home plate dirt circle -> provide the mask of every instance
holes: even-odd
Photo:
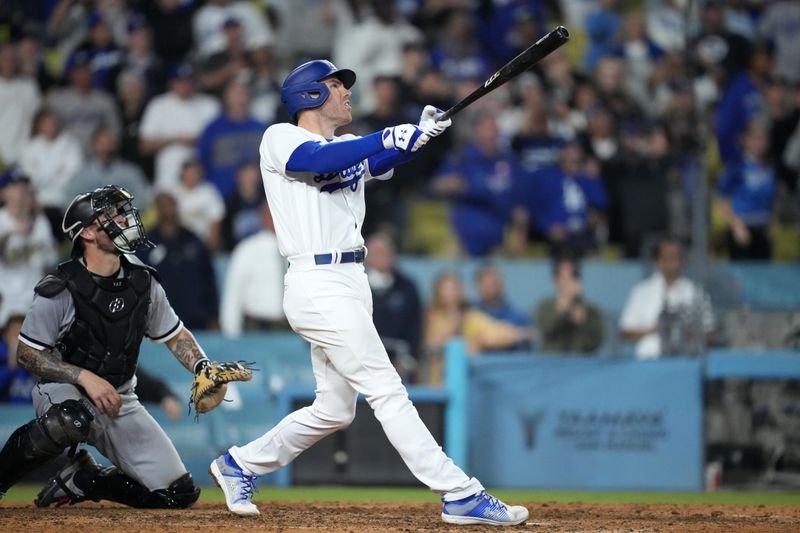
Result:
[[[500,531],[491,526],[454,526],[443,523],[439,518],[440,506],[434,503],[388,503],[284,502],[262,501],[257,503],[262,513],[259,517],[244,518],[231,515],[221,503],[201,502],[189,510],[150,510],[132,509],[112,504],[86,502],[78,505],[52,509],[36,509],[32,504],[0,503],[0,529],[5,533],[28,533],[40,531],[95,533],[124,532],[157,533],[243,532],[250,531],[291,533],[296,532],[337,532],[347,533]],[[671,532],[742,533],[794,533],[800,530],[800,507],[723,505],[533,503],[527,505],[532,515],[525,524],[502,530],[515,532],[594,533],[666,533]]]

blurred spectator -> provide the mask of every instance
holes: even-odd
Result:
[[[79,51],[72,55],[68,61],[65,70],[69,83],[67,87],[55,90],[49,94],[46,100],[47,106],[57,113],[65,129],[79,142],[84,154],[88,154],[90,150],[91,137],[96,128],[102,125],[111,129],[116,135],[120,135],[121,127],[120,119],[112,98],[105,92],[94,87],[90,65],[91,57],[84,51]]]
[[[602,164],[612,159],[617,155],[619,148],[619,144],[614,119],[611,113],[602,107],[598,107],[588,112],[586,117],[587,121],[587,126],[585,134],[579,136],[587,154],[589,154],[596,159]]]
[[[579,145],[573,142],[566,145],[561,149],[558,166],[548,167],[529,176],[519,186],[514,199],[519,204],[515,214],[515,224],[530,235],[542,235],[546,240],[553,255],[565,252],[580,256],[598,246],[597,234],[602,232],[607,202],[605,189],[596,169],[586,161]]]
[[[51,9],[46,30],[46,41],[56,43],[59,57],[69,57],[80,44],[84,42],[89,35],[94,21],[102,17],[109,26],[118,45],[125,44],[125,26],[128,14],[126,10],[125,2],[118,0],[106,0],[97,2],[88,0],[53,0],[46,2]]]
[[[641,281],[632,289],[622,313],[619,324],[620,332],[624,339],[636,342],[635,353],[637,358],[650,359],[673,354],[691,355],[700,353],[704,350],[706,337],[714,328],[714,319],[709,299],[693,282],[682,276],[683,254],[680,242],[665,237],[656,246],[654,256],[657,269],[651,276]]]
[[[478,114],[471,123],[474,140],[460,148],[445,161],[434,180],[432,190],[436,193],[450,199],[453,203],[452,214],[452,224],[466,253],[473,256],[484,256],[497,251],[503,243],[506,224],[509,220],[515,191],[515,183],[520,173],[519,163],[513,152],[501,145],[495,117],[486,111]]]
[[[758,32],[761,38],[774,44],[775,50],[775,55],[773,67],[773,74],[791,83],[800,83],[800,3],[795,0],[774,0],[768,2],[760,18]]]
[[[34,31],[30,31],[23,34],[17,44],[18,49],[19,69],[21,76],[37,81],[39,90],[43,93],[51,89],[56,83],[56,79],[50,71],[44,59],[45,55],[42,48],[42,37],[41,33]]]
[[[62,209],[70,199],[66,197],[65,191],[83,163],[83,158],[80,145],[70,133],[62,130],[59,116],[48,108],[42,108],[34,118],[32,137],[23,149],[19,164],[21,171],[29,177],[39,205],[43,207],[53,229],[53,235],[60,239],[63,235],[61,225]]]
[[[114,42],[110,25],[99,12],[94,12],[88,18],[89,32],[87,40],[78,47],[74,54],[84,54],[88,56],[91,68],[94,87],[107,92],[113,92],[123,59],[123,52]]]
[[[10,166],[17,162],[31,130],[32,119],[41,101],[39,89],[34,78],[20,72],[18,68],[17,47],[12,44],[5,44],[0,46],[0,125],[0,166]]]
[[[0,210],[0,294],[2,301],[0,307],[0,324],[4,324],[8,315],[27,312],[33,297],[33,289],[49,267],[56,261],[55,245],[50,226],[45,216],[37,212],[34,194],[28,178],[14,169],[6,170],[0,181],[0,196],[2,203]]]
[[[170,189],[178,203],[178,209],[181,225],[189,229],[200,238],[211,252],[218,250],[220,241],[220,234],[221,222],[225,214],[225,205],[223,199],[215,187],[205,179],[203,169],[198,160],[190,159],[184,163],[180,173],[178,185]]]
[[[246,331],[267,330],[286,330],[288,326],[283,310],[283,275],[285,271],[285,263],[279,251],[271,214],[267,204],[264,200],[259,207],[262,227],[258,233],[246,238],[236,246],[232,253],[228,267],[222,298],[220,321],[222,331],[225,335],[237,337]]]
[[[477,25],[479,38],[492,57],[495,64],[501,65],[507,62],[538,39],[547,31],[548,19],[543,0],[512,0],[500,2],[479,2],[474,14],[475,21]]]
[[[223,25],[225,42],[223,48],[213,53],[203,60],[200,65],[200,86],[204,91],[217,97],[221,97],[227,85],[233,80],[247,76],[249,71],[249,55],[245,46],[242,26],[236,18],[228,18]]]
[[[679,51],[684,48],[687,34],[691,39],[698,31],[697,25],[699,5],[704,2],[687,2],[683,0],[646,0],[644,4],[647,32],[650,37],[659,48],[666,51]],[[687,18],[686,10],[687,6],[693,10]]]
[[[222,113],[209,123],[202,132],[198,141],[197,151],[209,182],[215,185],[223,197],[231,195],[236,187],[236,173],[238,168],[258,157],[260,143],[266,126],[250,116],[250,90],[245,82],[235,79],[230,81],[225,89],[223,103],[224,107]]]
[[[126,160],[138,166],[142,171],[149,182],[154,181],[154,158],[150,155],[144,154],[140,149],[140,134],[141,122],[147,101],[147,89],[145,81],[139,75],[127,71],[120,74],[117,80],[117,100],[119,112],[122,120],[122,136],[120,140],[120,155]]]
[[[168,187],[176,183],[182,163],[192,156],[197,139],[205,127],[219,112],[219,103],[210,96],[194,93],[193,69],[187,62],[170,71],[169,91],[152,99],[146,106],[140,125],[140,151],[145,155],[155,154],[155,185],[159,187]]]
[[[617,157],[604,166],[604,177],[608,187],[611,200],[610,220],[612,236],[621,243],[624,255],[629,258],[641,257],[643,244],[649,237],[666,232],[669,226],[668,196],[670,174],[673,170],[666,131],[661,126],[632,122],[623,126],[621,150]]]
[[[163,380],[148,372],[139,364],[135,370],[136,379],[135,392],[140,402],[145,403],[158,403],[163,412],[172,420],[178,420],[183,413],[183,404],[176,395]]]
[[[478,296],[475,308],[497,320],[517,326],[530,326],[530,321],[526,314],[511,306],[506,299],[502,273],[498,268],[490,264],[486,264],[476,272],[475,277]]]
[[[238,0],[206,0],[203,5],[194,16],[192,20],[194,37],[199,57],[205,57],[225,49],[225,24],[230,21],[236,21],[242,27],[244,40],[247,49],[252,49],[273,44],[274,38],[273,32],[259,7],[254,2]]]
[[[372,295],[372,311],[373,321],[390,358],[403,379],[414,382],[418,379],[419,364],[421,360],[422,314],[422,306],[415,283],[397,269],[394,245],[390,237],[382,234],[374,234],[365,241],[368,252],[365,262],[365,268]]]
[[[557,164],[559,151],[564,141],[550,132],[549,119],[545,102],[545,92],[537,78],[533,74],[520,76],[518,84],[521,88],[523,104],[520,120],[511,142],[512,148],[519,158],[523,170],[527,173],[533,173],[543,168]]]
[[[147,234],[156,247],[139,253],[140,258],[146,263],[158,268],[161,283],[176,313],[180,313],[181,318],[188,329],[218,330],[218,300],[216,282],[210,255],[203,242],[194,233],[182,226],[179,222],[176,199],[169,193],[162,191],[156,194],[154,201],[157,217],[157,225]]]
[[[192,29],[192,20],[198,4],[194,2],[185,2],[181,0],[154,0],[141,2],[141,9],[152,30],[153,48],[157,56],[163,60],[167,70],[185,61],[193,46]]]
[[[599,99],[606,110],[616,117],[632,119],[642,116],[642,112],[637,103],[627,92],[625,84],[625,65],[621,59],[611,56],[602,56],[597,62],[593,73]]]
[[[649,108],[650,78],[655,63],[663,53],[649,38],[646,32],[644,16],[641,11],[634,11],[625,14],[622,26],[620,39],[613,49],[614,54],[622,59],[624,64],[624,84],[626,92],[636,99],[640,107]]]
[[[25,314],[12,314],[3,322],[2,337],[0,341],[0,403],[27,404],[32,403],[31,394],[32,390],[37,382],[37,378],[18,365],[16,355],[19,334],[25,317]]]
[[[280,102],[280,85],[277,80],[275,61],[270,51],[263,46],[250,53],[252,70],[249,82],[252,96],[250,112],[252,116],[263,124],[270,124],[281,121],[275,117],[279,110],[284,111]]]
[[[405,228],[406,208],[403,192],[409,185],[407,178],[411,180],[417,177],[409,173],[405,165],[396,168],[392,180],[367,183],[366,208],[372,215],[365,219],[362,230],[366,236],[379,231],[390,234],[394,238],[398,238]],[[359,135],[366,135],[392,125],[409,122],[416,122],[417,117],[408,117],[403,114],[403,108],[399,104],[399,83],[397,77],[379,75],[373,81],[373,91],[375,98],[375,105],[372,112],[355,121],[350,128]]]
[[[589,38],[589,42],[584,61],[584,67],[589,71],[593,70],[600,57],[611,53],[618,39],[618,35],[622,26],[622,18],[618,12],[618,0],[598,0],[596,9],[587,14],[584,25]]]
[[[287,64],[298,64],[313,58],[330,57],[336,34],[342,28],[351,28],[355,21],[352,4],[350,0],[327,0],[321,3],[317,0],[270,0],[270,4],[275,10],[279,23],[276,28],[277,34],[274,45],[278,54],[287,60]]]
[[[741,35],[729,31],[725,24],[723,3],[719,1],[705,2],[702,10],[701,31],[693,44],[694,55],[699,65],[714,81],[720,89],[741,72],[747,69],[753,50],[753,45],[749,40]]]
[[[786,165],[783,156],[789,141],[796,127],[800,122],[800,110],[792,102],[790,89],[794,89],[800,96],[800,84],[797,88],[789,88],[784,82],[774,80],[766,86],[764,93],[765,103],[769,117],[768,160],[775,166],[776,178],[776,184],[780,186],[784,192],[792,192],[796,189],[798,174],[795,170]]]
[[[335,40],[332,57],[334,63],[344,65],[358,73],[361,91],[356,91],[350,100],[356,110],[363,112],[370,112],[375,105],[371,90],[373,79],[379,75],[397,75],[401,73],[403,48],[408,43],[420,42],[423,37],[419,29],[400,18],[396,9],[396,0],[366,0],[370,12],[353,25],[339,26]]]
[[[539,350],[544,352],[577,353],[589,354],[598,350],[603,340],[603,317],[601,311],[594,305],[584,300],[582,290],[580,268],[576,260],[568,257],[555,258],[553,265],[553,279],[556,291],[556,295],[539,303],[535,312],[535,318],[540,337]]]
[[[531,340],[531,329],[512,325],[495,319],[487,314],[468,306],[465,299],[463,284],[456,273],[447,272],[438,276],[434,282],[433,293],[430,304],[425,312],[424,337],[424,345],[426,353],[431,359],[429,372],[434,384],[440,369],[441,359],[445,345],[454,338],[463,336],[466,342],[468,352],[474,355],[485,350],[503,350]]]
[[[221,226],[221,250],[229,252],[242,240],[262,230],[262,202],[266,199],[258,162],[243,164],[236,173],[236,188],[233,192],[225,201],[225,214]]]
[[[101,126],[94,134],[92,142],[92,155],[66,187],[66,198],[72,198],[80,193],[93,190],[111,183],[124,188],[132,194],[138,205],[149,206],[151,199],[150,185],[138,166],[117,157],[118,141],[113,132],[106,128]]]
[[[442,27],[436,33],[436,37],[430,53],[433,66],[441,71],[449,80],[482,80],[488,77],[493,69],[491,60],[483,50],[476,36],[475,25],[471,13],[465,9],[453,9],[448,15]]]
[[[714,125],[714,130],[717,140],[720,159],[727,164],[739,162],[742,156],[740,141],[748,124],[755,118],[766,111],[761,90],[771,67],[770,53],[764,48],[757,48],[751,56],[748,69],[735,75],[724,88],[716,113]]]
[[[740,162],[728,165],[718,187],[723,214],[729,225],[728,247],[731,259],[771,259],[770,225],[772,221],[776,184],[774,167],[767,162],[768,138],[766,125],[757,119],[748,125],[742,138],[743,155]]]
[[[144,99],[147,100],[164,91],[166,83],[166,74],[162,60],[157,56],[152,47],[152,36],[146,20],[143,16],[138,14],[130,17],[128,24],[127,44],[121,66],[122,72],[130,72],[142,80],[145,86]],[[119,82],[112,89],[121,86]]]

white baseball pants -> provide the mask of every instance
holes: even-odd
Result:
[[[363,393],[388,438],[416,478],[449,501],[463,498],[484,490],[479,480],[469,477],[444,453],[420,418],[387,354],[372,321],[372,298],[363,265],[355,263],[314,266],[291,265],[285,277],[284,311],[293,329],[311,344],[312,367],[316,381],[316,397],[312,405],[291,413],[267,433],[244,446],[231,448],[230,453],[247,474],[265,475],[288,464],[303,451],[327,435],[348,426],[354,418],[358,393]]]

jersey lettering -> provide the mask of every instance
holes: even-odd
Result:
[[[321,187],[321,191],[331,193],[349,187],[354,192],[357,190],[358,184],[365,176],[365,166],[363,162],[360,162],[355,165],[338,173],[334,173],[318,175],[313,178],[315,182],[330,181],[339,176],[340,182],[329,183]]]

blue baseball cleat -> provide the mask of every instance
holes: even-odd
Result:
[[[484,490],[474,495],[460,500],[443,502],[442,520],[447,523],[461,525],[482,524],[500,526],[509,526],[521,524],[529,517],[529,511],[524,506],[509,506],[498,499],[488,494]]]
[[[209,473],[224,493],[228,509],[233,513],[244,516],[251,516],[261,514],[251,500],[256,489],[255,484],[257,476],[245,474],[230,454],[226,453],[212,462],[209,468]]]

